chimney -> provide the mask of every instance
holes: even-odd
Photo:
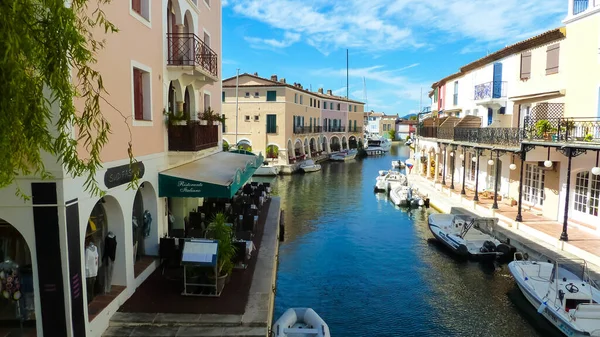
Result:
[[[277,79],[277,75],[271,75],[271,81],[273,81],[277,82],[278,78]]]
[[[254,76],[257,76],[258,78],[258,73],[256,72],[254,72]]]
[[[302,85],[299,83],[298,84],[298,88],[303,89]]]
[[[327,95],[333,96],[332,95],[332,90],[330,89],[327,90]]]
[[[285,78],[281,78],[279,81],[284,84],[286,84],[286,79]]]
[[[319,88],[318,91],[318,93],[323,94],[323,88]]]
[[[293,85],[294,87],[298,87],[298,85],[295,81]]]

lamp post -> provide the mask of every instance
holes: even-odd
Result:
[[[463,146],[463,152],[461,156],[462,158],[463,173],[462,182],[462,186],[461,195],[466,195],[465,187],[466,169],[466,162],[465,149]]]
[[[237,150],[238,140],[238,115],[239,109],[238,111],[239,97],[239,68],[237,68],[236,75],[236,122],[235,147]]]

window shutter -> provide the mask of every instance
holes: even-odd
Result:
[[[560,44],[556,44],[547,47],[547,56],[546,75],[551,74],[558,73],[559,63],[559,58]]]
[[[136,120],[144,120],[143,105],[143,97],[142,76],[142,72],[138,69],[134,69],[133,73],[134,79],[134,115]]]
[[[521,54],[521,64],[520,77],[522,80],[529,79],[531,76],[531,52],[525,52]]]

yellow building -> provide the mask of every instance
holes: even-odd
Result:
[[[343,149],[356,148],[364,126],[362,115],[364,110],[364,103],[333,95],[331,90],[314,92],[307,90],[297,83],[289,84],[284,78],[278,79],[275,74],[268,79],[246,73],[223,80],[222,109],[225,120],[223,127],[223,142],[230,146],[236,145],[240,148],[249,148],[256,153],[262,152],[268,158],[280,165],[293,164],[305,159],[323,155]]]

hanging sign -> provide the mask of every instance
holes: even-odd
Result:
[[[143,162],[137,162],[131,165],[127,164],[107,169],[104,178],[104,182],[107,188],[113,188],[131,182],[133,179],[134,173],[137,173],[137,178],[142,178],[145,172],[145,168]]]

